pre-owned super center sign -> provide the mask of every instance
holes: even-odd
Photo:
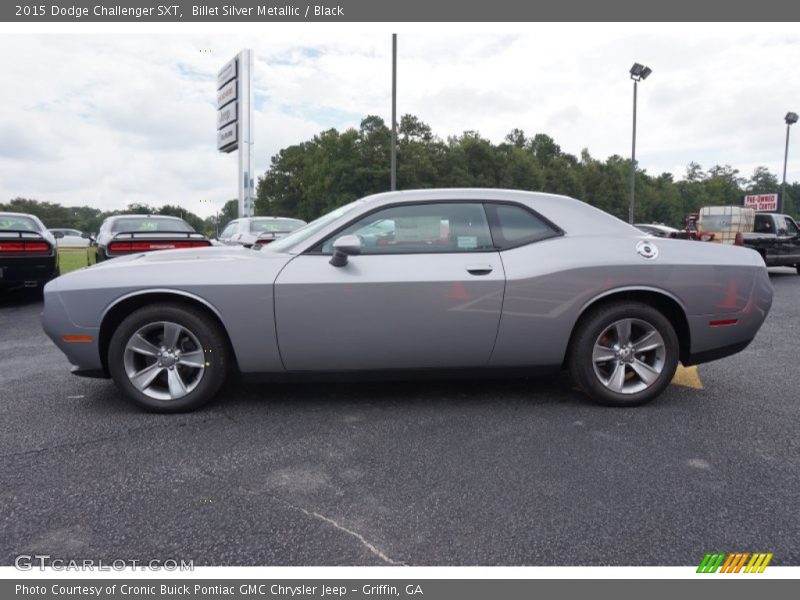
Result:
[[[744,206],[752,208],[758,211],[778,211],[778,194],[773,193],[774,194],[746,195],[744,198]]]

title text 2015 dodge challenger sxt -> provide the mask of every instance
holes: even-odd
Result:
[[[577,384],[593,399],[609,405],[634,405],[653,399],[669,384],[679,360],[689,365],[740,352],[754,337],[771,307],[772,288],[761,256],[747,248],[652,238],[616,218],[570,197],[482,188],[398,192],[375,195],[343,206],[262,249],[219,247],[131,255],[62,276],[45,287],[44,329],[81,374],[111,377],[128,397],[150,411],[193,410],[213,397],[229,372],[254,373],[364,372],[433,369],[569,368]]]

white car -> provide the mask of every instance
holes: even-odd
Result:
[[[253,247],[268,244],[292,232],[306,224],[304,220],[280,217],[249,217],[236,219],[228,223],[218,237],[218,241],[226,245],[242,245],[246,247]]]
[[[68,228],[53,228],[49,230],[55,238],[57,247],[66,247],[87,248],[90,243],[90,237],[79,230]]]

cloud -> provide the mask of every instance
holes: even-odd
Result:
[[[7,90],[0,98],[0,198],[19,196],[115,209],[132,202],[178,204],[204,215],[236,195],[236,154],[224,155],[215,151],[215,71],[244,46],[255,49],[254,175],[264,173],[273,154],[324,129],[354,127],[369,113],[390,120],[390,36],[365,28],[358,34],[333,28],[308,30],[273,28],[269,34],[5,35],[0,38],[0,52],[15,59],[0,63],[0,74]],[[732,25],[673,25],[527,24],[511,34],[450,25],[401,33],[399,39],[398,112],[416,114],[443,137],[474,129],[497,143],[513,128],[550,134],[564,150],[576,154],[587,147],[595,158],[630,154],[632,84],[626,72],[634,60],[650,65],[655,73],[639,86],[639,121],[637,159],[651,173],[670,172],[682,177],[686,163],[695,159],[707,168],[717,163],[732,165],[748,176],[758,164],[781,172],[785,131],[782,119],[787,110],[799,110],[800,83],[788,58],[800,52],[800,36],[789,24],[764,30]],[[800,151],[790,156],[789,180],[800,180]]]

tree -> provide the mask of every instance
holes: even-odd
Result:
[[[191,225],[196,231],[206,233],[204,220],[200,217],[192,212],[186,210],[179,206],[173,205],[163,205],[154,214],[174,216],[181,218]]]
[[[238,216],[238,199],[231,199],[225,203],[219,214],[219,224],[220,230],[229,222],[237,218]]]
[[[747,182],[746,190],[748,194],[758,194],[777,193],[780,188],[777,175],[773,174],[765,167],[760,166],[755,168],[754,172]]]

